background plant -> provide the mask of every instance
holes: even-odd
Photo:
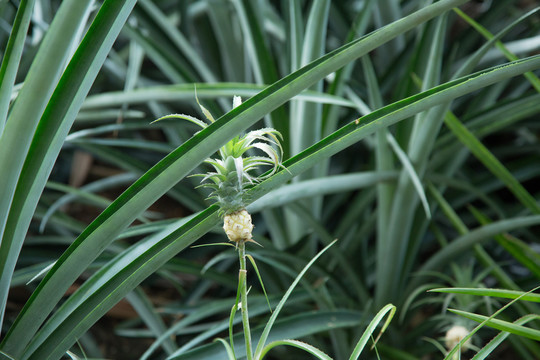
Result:
[[[539,106],[535,73],[540,61],[532,55],[537,47],[537,13],[527,2],[437,1],[430,7],[423,1],[302,1],[280,2],[222,1],[25,1],[0,3],[3,22],[0,100],[0,189],[2,353],[25,359],[59,358],[69,349],[80,356],[103,357],[98,320],[125,297],[137,314],[115,324],[116,346],[134,337],[143,358],[223,358],[223,346],[205,343],[227,331],[229,310],[236,291],[235,253],[214,248],[188,248],[197,239],[222,241],[216,206],[208,205],[205,189],[194,190],[197,180],[186,177],[225,143],[261,119],[282,133],[286,171],[280,171],[248,191],[249,211],[255,215],[255,237],[264,247],[253,252],[274,306],[299,271],[324,246],[336,238],[341,239],[302,282],[303,290],[293,293],[269,337],[304,339],[338,359],[347,358],[364,328],[385,303],[395,303],[399,322],[392,323],[377,348],[382,357],[411,358],[439,352],[425,337],[438,339],[455,318],[444,314],[446,295],[424,293],[427,289],[444,286],[475,287],[479,284],[520,291],[536,287],[539,275],[534,271],[535,233],[538,229],[538,131],[534,118]],[[184,122],[148,124],[164,114],[197,112],[193,92],[195,82],[200,102],[220,119],[191,138],[194,126]],[[254,286],[250,310],[255,332],[269,317],[266,303]],[[498,347],[499,352],[509,346],[523,358],[533,358],[539,351],[537,344],[519,336]],[[493,302],[459,298],[469,312],[492,314]],[[513,321],[520,316],[538,313],[535,305],[520,303],[503,313]],[[229,99],[236,94],[248,100],[230,112]],[[482,346],[493,334],[481,329],[473,342]],[[276,348],[268,356],[297,358],[298,354]],[[446,11],[463,3],[463,14]]]

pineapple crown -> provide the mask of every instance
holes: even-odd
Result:
[[[281,134],[273,128],[263,128],[248,132],[241,136],[236,136],[219,149],[219,158],[208,158],[204,162],[212,166],[213,170],[207,173],[193,175],[202,177],[201,186],[210,188],[212,191],[209,198],[214,199],[218,202],[222,216],[241,210],[245,207],[244,199],[245,189],[271,176],[281,167],[282,149],[280,142]],[[180,118],[194,123],[203,128],[216,121],[209,111],[196,100],[208,122],[208,123],[188,115],[178,114],[167,115],[154,121],[170,118]],[[271,171],[263,175],[254,174],[261,166],[271,166]],[[238,95],[233,97],[233,108],[241,104],[241,99]],[[259,155],[247,155],[248,152],[258,151]]]

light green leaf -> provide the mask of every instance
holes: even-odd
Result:
[[[358,359],[366,344],[369,339],[372,335],[375,329],[386,315],[388,313],[389,313],[388,317],[374,342],[374,347],[380,337],[384,332],[390,323],[396,311],[396,307],[392,304],[388,304],[380,310],[374,318],[370,323],[357,343],[350,357],[350,360],[354,360]]]
[[[523,205],[527,207],[532,213],[540,214],[540,206],[536,200],[498,159],[462,124],[456,116],[449,112],[445,115],[445,123],[458,139],[474,154],[476,158],[484,164],[495,176],[501,180]]]
[[[118,107],[124,104],[144,104],[150,101],[174,102],[183,101],[189,101],[194,99],[194,88],[197,88],[197,97],[200,99],[221,98],[225,98],[229,99],[236,95],[248,98],[253,96],[265,89],[269,85],[262,85],[243,83],[231,83],[224,82],[220,83],[203,83],[166,85],[142,87],[129,91],[113,91],[89,96],[86,100],[82,108],[86,111],[108,107]],[[342,97],[314,91],[304,90],[294,97],[295,99],[326,104],[331,104],[344,107],[355,107],[354,103]]]
[[[354,311],[337,310],[331,311],[305,312],[276,321],[275,325],[268,338],[269,343],[275,341],[286,339],[304,337],[309,335],[342,327],[359,326],[361,319],[361,314]],[[215,344],[210,344],[182,353],[174,354],[167,359],[171,360],[222,360],[225,354],[221,345]],[[234,338],[236,352],[241,353],[245,352],[245,347],[243,343],[243,333],[238,333]],[[257,341],[261,337],[262,328],[253,329],[253,341]]]
[[[260,359],[271,329],[284,305],[292,293],[292,292],[303,276],[307,271],[325,251],[329,249],[337,240],[335,240],[321,250],[314,258],[310,260],[298,275],[293,282],[289,287],[287,291],[283,296],[280,302],[275,309],[270,318],[267,322],[265,327],[257,344],[254,355],[254,359]]]
[[[425,192],[420,179],[410,160],[405,152],[401,148],[391,133],[388,132],[386,138],[392,148],[400,160],[403,166],[410,178],[422,203],[427,219],[431,219],[431,213]]]
[[[487,358],[493,351],[499,347],[502,342],[506,340],[511,333],[507,332],[501,332],[480,350],[471,360],[482,360]],[[518,325],[522,325],[533,320],[538,320],[540,317],[539,315],[531,315],[524,316],[524,317],[515,321],[514,324]]]
[[[71,46],[77,39],[76,34],[91,4],[90,0],[63,2],[36,55],[25,81],[11,110],[4,130],[0,135],[0,168],[2,172],[2,186],[0,186],[0,262],[0,326],[2,322],[11,277],[29,222],[38,198],[31,189],[31,185],[25,184],[24,194],[16,195],[17,187],[21,185],[21,174],[27,181],[40,183],[39,194],[45,182],[46,176],[27,173],[23,169],[35,131],[52,94],[65,67],[66,62],[71,54]],[[23,221],[17,221],[21,204],[28,195],[32,202],[30,210],[26,210]],[[46,164],[51,168],[54,156],[45,157],[43,153],[31,159],[37,163],[45,161],[39,159],[47,159]],[[24,11],[30,11],[28,2],[23,2],[22,15]],[[16,226],[22,234],[13,235]],[[8,218],[12,219],[9,227]]]
[[[0,260],[1,273],[0,288],[2,309],[12,273],[20,248],[41,193],[65,137],[80,107],[124,22],[135,4],[135,0],[105,1],[82,42],[65,70],[64,66],[71,49],[73,38],[68,37],[66,42],[66,33],[74,36],[84,24],[80,20],[85,19],[92,1],[63,1],[49,29],[12,111],[5,130],[0,141],[0,169],[8,175],[4,186],[0,187],[0,229],[3,233]],[[4,338],[0,348],[4,351],[18,357],[39,325],[39,319],[46,318],[40,305],[38,315],[28,317],[21,327],[13,326]],[[61,296],[62,291],[53,288],[54,297],[45,300],[51,310],[56,302],[49,299]],[[30,305],[31,300],[21,312],[21,318]],[[54,266],[45,278],[55,272]],[[13,155],[6,157],[6,150]],[[19,334],[27,340],[18,339]],[[11,216],[6,216],[8,209]]]
[[[256,264],[255,259],[249,254],[245,256],[250,260],[250,261],[255,270],[257,276],[267,302],[270,312],[272,312],[272,311],[268,297],[263,281],[258,268]]]
[[[454,309],[449,309],[449,311],[480,323],[485,322],[485,325],[493,328],[498,330],[505,331],[511,333],[515,335],[522,336],[536,341],[540,341],[540,330],[533,329],[506,321],[496,319],[481,315],[463,311]]]
[[[225,347],[227,355],[229,360],[236,360],[236,359],[233,348],[224,340],[220,338],[218,338],[214,340],[218,342],[219,342]]]
[[[319,359],[324,360],[332,360],[332,358],[327,355],[322,351],[313,346],[303,342],[296,340],[279,340],[270,343],[264,348],[262,353],[260,359],[263,359],[268,352],[273,348],[279,346],[285,345],[295,347],[300,349],[314,356]]]
[[[3,57],[0,69],[0,137],[2,135],[6,122],[13,88],[25,42],[28,29],[35,0],[21,0],[18,5],[17,14],[13,25],[11,31],[7,45],[3,52]]]
[[[530,293],[524,293],[523,291],[519,291],[500,289],[469,288],[439,288],[437,289],[428,290],[431,292],[451,293],[460,294],[464,294],[482,296],[499,297],[497,298],[515,299],[519,298],[521,300],[525,301],[540,302],[540,294]]]

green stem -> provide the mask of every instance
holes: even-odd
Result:
[[[251,340],[251,336],[248,313],[247,296],[247,271],[246,266],[245,245],[245,241],[238,241],[238,248],[240,264],[239,276],[239,280],[241,284],[241,309],[242,319],[246,348],[247,360],[252,360],[253,358]]]

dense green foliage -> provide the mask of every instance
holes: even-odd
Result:
[[[240,314],[231,315],[231,307],[237,305],[238,265],[234,247],[192,245],[227,242],[220,225],[219,208],[196,176],[213,170],[204,162],[230,141],[251,130],[273,128],[282,135],[283,166],[242,189],[241,207],[246,205],[254,220],[253,239],[262,245],[247,244],[248,261],[249,313],[254,345],[262,337],[257,353],[271,359],[381,358],[388,359],[457,358],[460,344],[449,354],[443,335],[456,324],[473,331],[467,357],[536,359],[540,352],[537,295],[530,292],[540,280],[540,253],[537,242],[540,225],[540,130],[536,116],[540,111],[538,11],[529,1],[319,0],[272,1],[264,0],[22,0],[0,2],[2,63],[0,77],[0,359],[114,358],[119,359],[225,359],[231,343],[237,356],[245,353]],[[199,102],[215,116],[215,121],[202,127],[175,119],[154,120],[172,114],[204,119]],[[268,159],[247,151],[254,164],[273,165],[274,141],[261,142]],[[368,334],[376,334],[393,308],[396,314],[372,351]],[[257,276],[262,277],[271,307],[280,309],[272,316]],[[230,111],[234,94],[244,102]],[[314,263],[313,259],[336,239]]]

